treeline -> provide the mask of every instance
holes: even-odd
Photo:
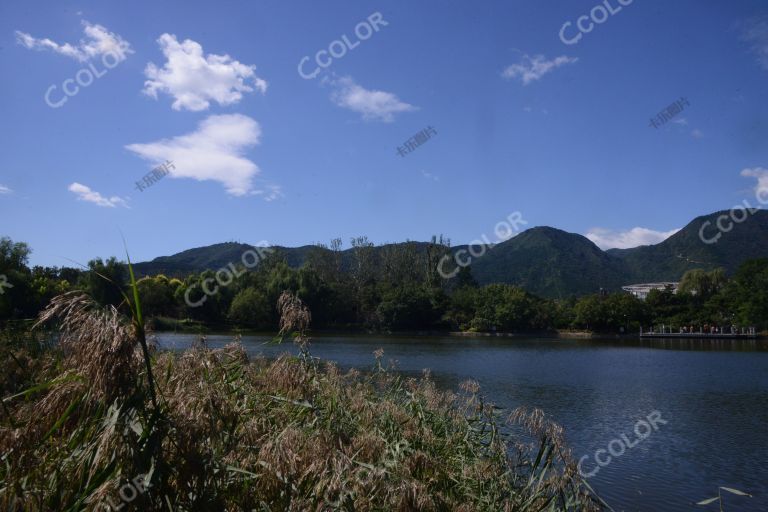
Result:
[[[430,244],[412,243],[385,246],[376,252],[366,237],[352,239],[352,262],[341,259],[342,240],[334,239],[328,247],[320,245],[311,252],[302,268],[291,268],[279,250],[268,251],[255,268],[246,268],[239,262],[233,262],[230,272],[206,271],[179,279],[159,275],[142,277],[138,283],[144,315],[163,327],[170,319],[191,320],[218,327],[238,327],[257,330],[276,330],[279,322],[275,305],[282,290],[294,291],[312,310],[314,329],[368,329],[386,331],[433,331],[460,330],[518,332],[558,329],[585,329],[601,332],[636,332],[641,325],[693,326],[755,326],[760,330],[768,329],[768,258],[745,262],[731,278],[722,271],[689,271],[681,281],[679,293],[652,291],[645,302],[621,292],[553,300],[535,296],[516,286],[495,284],[479,287],[472,277],[471,267],[462,267],[454,279],[444,280],[437,272],[438,263],[448,250],[447,242],[435,237]],[[87,269],[28,267],[29,246],[4,238],[0,240],[0,276],[6,276],[9,287],[0,288],[0,320],[34,317],[54,296],[73,289],[83,289],[101,304],[121,305],[128,278],[127,266],[115,258],[91,260]]]

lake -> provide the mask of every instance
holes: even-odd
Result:
[[[768,511],[768,348],[760,341],[608,340],[576,340],[519,338],[388,337],[380,336],[315,336],[311,348],[313,355],[336,362],[342,367],[371,368],[374,362],[373,351],[383,347],[385,360],[395,360],[399,371],[416,376],[428,367],[438,385],[456,390],[460,382],[469,378],[478,380],[487,399],[508,410],[521,405],[542,408],[549,417],[563,426],[576,460],[586,456],[582,468],[591,486],[617,511],[719,510],[716,503],[704,508],[693,503],[717,495],[717,486],[731,487],[753,494],[752,498],[723,494],[726,511]],[[283,352],[298,353],[294,344],[264,345],[267,336],[243,336],[243,345],[250,354],[262,354],[271,357]],[[166,333],[156,334],[161,348],[175,350],[186,349],[197,339],[197,335]],[[208,335],[206,344],[214,349],[233,340],[232,335]],[[648,430],[648,415],[661,419]],[[604,466],[597,466],[594,454],[602,449],[597,458]]]

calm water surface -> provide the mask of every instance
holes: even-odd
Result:
[[[733,487],[752,494],[753,498],[725,495],[725,511],[768,511],[768,349],[754,342],[682,341],[648,341],[458,338],[426,338],[349,336],[325,336],[314,338],[311,349],[314,356],[336,361],[342,367],[372,368],[374,349],[384,348],[386,359],[394,359],[402,372],[416,375],[428,367],[438,384],[454,389],[466,378],[477,379],[489,400],[506,409],[522,405],[540,408],[565,428],[567,440],[577,458],[587,455],[584,472],[593,471],[595,453],[623,434],[633,443],[635,422],[658,410],[666,424],[604,467],[588,481],[615,510],[642,511],[719,510],[716,504],[703,508],[692,503],[716,495],[718,486]],[[249,336],[242,339],[248,353],[270,356],[297,349],[291,345],[264,345],[267,336]],[[161,349],[186,349],[197,339],[196,335],[161,333],[157,336]],[[231,335],[208,335],[208,346],[218,348],[233,340]],[[618,443],[613,444],[614,452],[621,451]]]

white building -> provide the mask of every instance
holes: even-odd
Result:
[[[679,282],[660,282],[658,283],[652,283],[638,284],[623,286],[622,289],[627,292],[642,300],[646,299],[651,290],[663,290],[669,287],[673,293],[677,293]]]

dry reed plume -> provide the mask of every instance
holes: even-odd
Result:
[[[464,383],[461,394],[440,391],[429,377],[403,379],[381,367],[382,351],[375,354],[376,372],[341,371],[332,363],[306,364],[314,359],[284,355],[273,361],[248,357],[239,342],[218,350],[197,347],[180,354],[156,351],[151,358],[157,394],[157,408],[151,402],[136,324],[121,318],[116,310],[98,308],[85,295],[69,294],[54,299],[39,321],[60,320],[60,345],[47,353],[35,377],[43,385],[5,397],[0,444],[4,456],[0,468],[0,507],[4,510],[107,510],[105,503],[122,504],[124,510],[386,510],[483,511],[594,510],[598,508],[582,486],[562,441],[562,432],[537,412],[512,414],[512,423],[525,425],[537,444],[517,442],[493,406],[484,402],[477,382]],[[281,334],[293,333],[303,355],[308,356],[310,313],[297,297],[286,293],[280,296]],[[127,504],[118,490],[139,475],[149,486]]]

